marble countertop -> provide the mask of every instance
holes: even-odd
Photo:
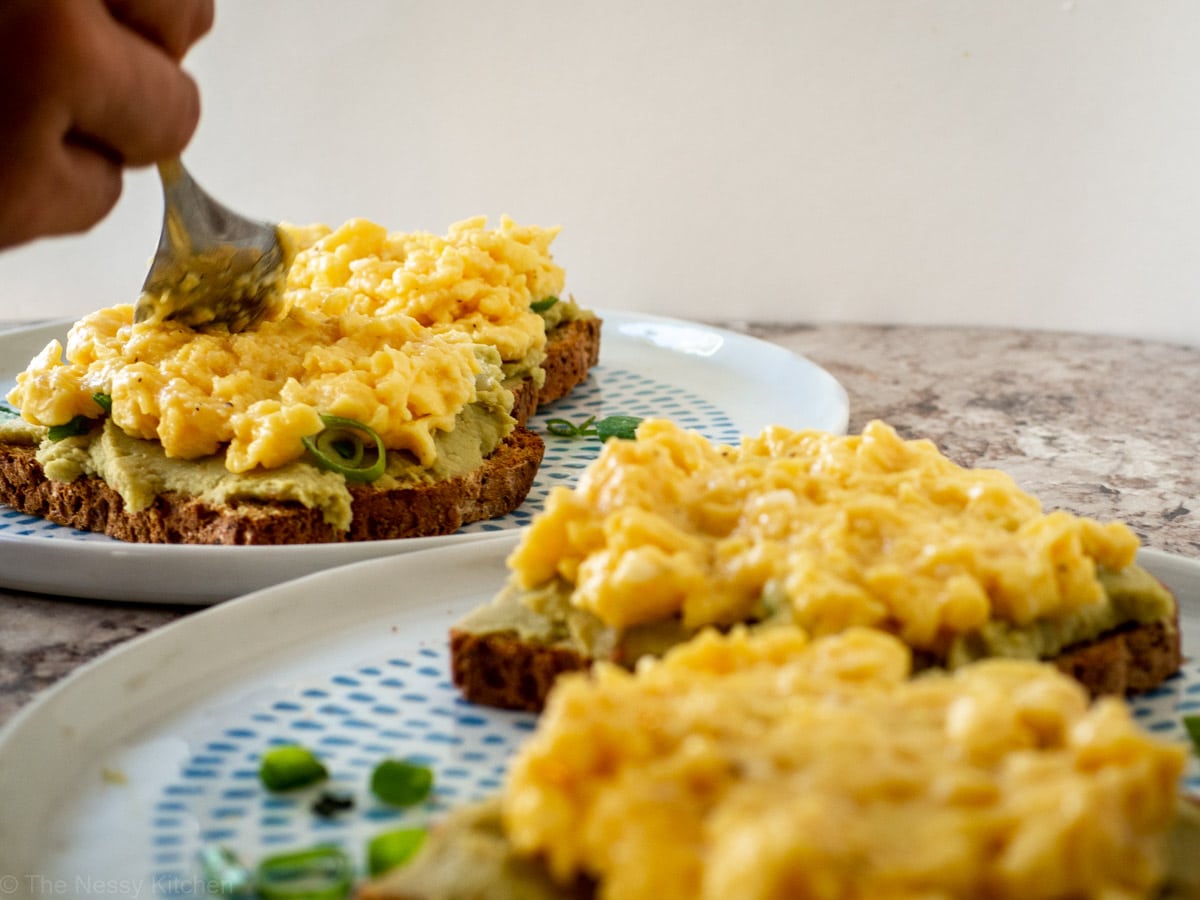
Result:
[[[876,418],[894,425],[905,437],[928,437],[958,464],[1002,468],[1051,506],[1102,519],[1126,520],[1149,547],[1200,559],[1200,431],[1196,419],[1200,389],[1200,348],[1093,335],[995,329],[822,324],[814,326],[733,323],[728,326],[786,346],[823,366],[845,386],[850,398],[850,432]],[[0,723],[73,669],[121,643],[195,612],[197,608],[125,604],[41,596],[0,588]]]

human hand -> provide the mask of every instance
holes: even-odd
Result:
[[[86,230],[110,212],[120,195],[124,166],[144,166],[179,154],[197,126],[200,107],[198,88],[178,64],[190,46],[212,26],[214,0],[0,0],[0,199],[0,248],[45,236]]]

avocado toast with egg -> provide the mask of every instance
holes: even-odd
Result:
[[[531,737],[516,751],[497,796],[455,811],[434,827],[417,856],[361,887],[360,900],[441,900],[485,898],[638,900],[744,898],[989,898],[993,900],[1195,897],[1200,885],[1200,809],[1180,794],[1188,749],[1140,728],[1132,709],[1119,697],[1092,699],[1081,685],[1044,662],[994,658],[917,674],[909,645],[879,629],[855,627],[813,639],[798,629],[707,631],[631,672],[607,663],[559,679]]]
[[[522,425],[538,404],[568,393],[598,359],[600,320],[568,299],[539,293],[561,287],[562,273],[547,256],[551,231],[518,228],[507,220],[492,232],[479,219],[453,229],[449,238],[390,234],[357,219],[339,229],[284,230],[291,253],[287,290],[278,315],[236,335],[219,328],[197,333],[171,322],[134,324],[130,305],[101,310],[75,324],[64,347],[53,341],[26,369],[8,398],[21,415],[0,416],[0,502],[51,521],[132,541],[266,544],[386,539],[451,533],[463,524],[508,513],[525,499],[542,458],[543,444]]]
[[[1176,671],[1181,663],[1178,611],[1171,593],[1133,561],[1139,544],[1128,527],[1044,510],[1001,471],[957,467],[927,441],[904,441],[885,423],[871,422],[859,436],[770,428],[735,447],[719,447],[664,420],[642,422],[635,441],[610,440],[573,489],[557,487],[509,558],[509,580],[492,601],[463,618],[450,632],[453,680],[468,699],[491,706],[539,710],[558,674],[604,660],[632,667],[643,656],[657,656],[709,627],[798,628],[816,636],[864,625],[897,634],[911,647],[918,666],[955,668],[980,658],[1009,657],[1052,661],[1097,694],[1147,691]]]

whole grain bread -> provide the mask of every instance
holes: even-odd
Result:
[[[351,485],[353,521],[349,532],[341,532],[325,522],[321,512],[294,501],[243,500],[212,506],[193,495],[162,493],[148,509],[128,512],[120,495],[101,478],[83,477],[67,483],[48,479],[37,461],[35,446],[0,445],[0,501],[18,510],[66,526],[103,533],[124,541],[161,543],[267,545],[373,540],[450,534],[464,524],[500,515],[519,506],[529,492],[545,449],[540,436],[518,426],[479,468],[460,477],[384,490],[362,485]]]
[[[594,660],[566,644],[539,644],[523,640],[511,630],[478,634],[454,627],[450,633],[450,668],[455,685],[467,700],[486,706],[535,712],[540,712],[558,675],[588,668]],[[1057,668],[1082,683],[1094,696],[1134,694],[1150,690],[1178,671],[1183,661],[1177,608],[1175,619],[1129,625],[1102,635],[1093,641],[1072,646],[1052,660]]]
[[[602,320],[595,316],[564,322],[547,334],[546,357],[542,364],[546,378],[540,388],[528,377],[512,386],[514,401],[511,415],[523,426],[537,409],[564,397],[587,378],[590,369],[598,363],[601,339]]]
[[[243,545],[267,545],[391,539],[451,534],[466,524],[503,515],[521,505],[530,490],[545,449],[540,437],[522,427],[539,405],[567,395],[598,361],[602,322],[596,317],[562,323],[548,335],[544,385],[539,389],[530,378],[515,387],[513,415],[519,426],[487,459],[480,469],[455,478],[386,490],[351,484],[353,521],[347,533],[328,525],[320,512],[295,501],[266,501],[247,499],[214,506],[195,497],[174,493],[161,494],[149,509],[128,512],[120,495],[101,479],[89,477],[66,483],[49,480],[35,458],[36,447],[0,442],[0,503],[65,526],[102,533],[129,542]]]

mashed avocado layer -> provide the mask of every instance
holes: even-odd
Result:
[[[951,669],[985,657],[1051,659],[1076,644],[1087,643],[1106,633],[1131,624],[1146,624],[1169,618],[1174,614],[1174,598],[1160,582],[1140,566],[1134,565],[1118,572],[1101,569],[1097,574],[1105,594],[1105,598],[1054,620],[1038,620],[1024,627],[993,618],[980,630],[955,638],[940,663]],[[643,655],[662,656],[668,649],[693,637],[696,632],[685,629],[678,617],[637,625],[619,632],[570,602],[570,585],[559,580],[529,591],[510,583],[488,604],[473,611],[457,627],[476,633],[511,631],[524,641],[564,645],[592,659],[610,659],[630,665]],[[759,622],[757,628],[791,624],[781,615]]]
[[[946,656],[946,666],[953,668],[984,658],[998,656],[1029,659],[1047,659],[1055,657],[1071,646],[1087,642],[1102,634],[1130,624],[1147,624],[1171,617],[1174,611],[1174,601],[1171,594],[1147,571],[1135,565],[1118,572],[1102,569],[1096,572],[1106,595],[1103,601],[1078,608],[1072,614],[1053,619],[1038,620],[1026,626],[1017,626],[1001,620],[991,620],[976,632],[960,636],[952,643]]]
[[[53,442],[44,440],[36,455],[48,478],[68,483],[82,476],[101,477],[122,496],[128,510],[135,512],[149,507],[159,493],[176,492],[195,496],[216,506],[237,498],[292,501],[320,510],[326,523],[345,532],[350,527],[352,498],[344,478],[301,459],[274,469],[256,469],[243,473],[229,473],[220,454],[193,460],[168,459],[159,443],[132,438],[108,421],[88,434]],[[451,478],[476,470],[512,430],[513,422],[504,407],[481,401],[462,409],[451,432],[436,432],[437,461],[430,467],[422,467],[408,454],[391,450],[385,475],[371,485],[381,491]]]
[[[519,360],[502,362],[501,367],[507,385],[531,377],[538,388],[544,383],[545,373],[541,366],[546,356],[544,349],[540,348],[532,350]],[[556,328],[563,324],[592,317],[593,313],[580,307],[572,298],[560,299],[539,313],[544,322],[545,332],[547,336]]]

